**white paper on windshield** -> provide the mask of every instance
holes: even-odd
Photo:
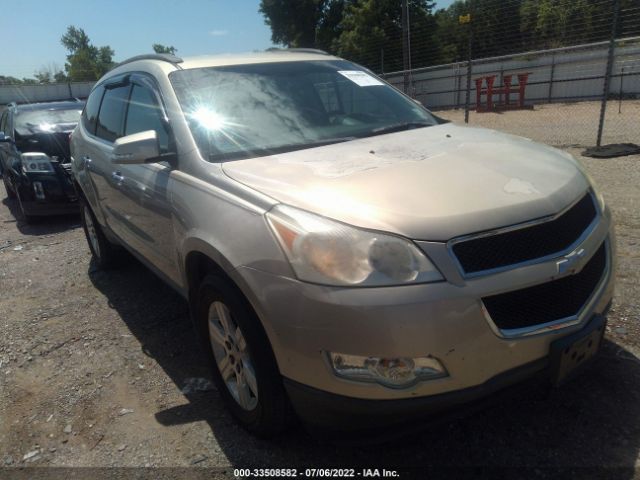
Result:
[[[383,85],[383,82],[382,82],[363,71],[338,71],[338,73],[360,86],[364,87],[368,86]]]

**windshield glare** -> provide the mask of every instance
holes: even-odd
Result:
[[[281,152],[383,133],[388,128],[407,124],[407,128],[433,125],[437,122],[426,110],[354,64],[344,61],[305,61],[226,66],[174,71],[170,78],[195,139],[204,157],[215,161]]]
[[[45,131],[54,129],[52,127],[62,124],[69,124],[78,122],[81,114],[81,110],[77,107],[70,109],[30,110],[16,112],[16,130],[26,130],[36,128]]]

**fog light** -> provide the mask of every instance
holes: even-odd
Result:
[[[41,200],[45,200],[45,195],[43,187],[41,182],[33,182],[33,186],[35,195],[37,199]]]
[[[401,388],[410,386],[420,381],[444,377],[448,375],[446,370],[438,359],[431,357],[422,357],[414,358],[400,357],[392,358],[368,357],[335,353],[328,353],[329,358],[334,371],[337,376],[358,381],[375,382],[388,387]]]

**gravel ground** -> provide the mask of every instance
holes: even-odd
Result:
[[[309,467],[346,465],[381,466],[586,467],[604,467],[617,478],[637,478],[640,467],[640,166],[640,155],[608,160],[582,159],[604,193],[617,221],[619,265],[617,295],[611,314],[603,352],[588,373],[549,395],[534,390],[514,399],[497,401],[478,415],[437,423],[420,432],[384,445],[350,447],[317,443],[298,426],[273,441],[258,440],[236,426],[225,410],[216,391],[204,380],[205,370],[190,328],[186,303],[133,258],[120,269],[106,273],[93,268],[78,217],[47,219],[30,226],[20,221],[16,203],[7,199],[0,183],[0,326],[0,468],[0,476],[34,475],[34,471],[17,468],[35,466],[97,467],[124,466],[187,467],[188,477],[208,471],[196,467]],[[156,470],[153,478],[174,476],[172,471]],[[41,475],[62,470],[34,470]]]
[[[527,137],[551,145],[568,148],[574,146],[594,146],[596,142],[601,104],[598,100],[588,102],[536,105],[534,110],[511,111],[502,113],[480,113],[470,112],[469,124],[492,128]],[[602,144],[634,142],[640,144],[640,100],[624,100],[621,104],[611,99],[607,105],[603,131]],[[441,116],[456,122],[464,122],[464,110],[446,110],[437,112]]]

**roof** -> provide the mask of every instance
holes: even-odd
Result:
[[[157,54],[149,54],[141,55],[125,60],[116,66],[98,81],[98,85],[114,76],[128,73],[137,68],[144,70],[151,68],[156,69],[168,74],[177,69],[190,69],[223,66],[296,61],[313,61],[340,60],[340,58],[330,55],[320,50],[291,48],[293,49],[268,49],[270,50],[235,54],[223,54],[200,56],[181,58],[173,55]]]
[[[308,49],[281,49],[273,48],[266,51],[261,51],[236,54],[221,54],[181,58],[173,55],[153,54],[141,55],[124,60],[111,71],[116,74],[130,71],[125,67],[129,64],[140,62],[151,62],[168,73],[176,69],[186,69],[233,65],[297,61],[330,60],[339,60],[339,58],[330,55],[320,50]]]

